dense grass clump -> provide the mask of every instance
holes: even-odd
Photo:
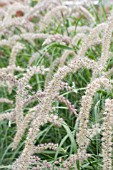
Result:
[[[113,120],[113,71],[112,67],[113,63],[112,55],[113,49],[112,39],[113,23],[113,16],[112,7],[107,8],[100,2],[95,5],[94,1],[78,3],[80,1],[53,0],[27,1],[18,0],[18,3],[12,0],[8,0],[0,3],[0,95],[0,169],[25,170],[113,170],[112,159],[112,138],[113,128],[112,124]]]

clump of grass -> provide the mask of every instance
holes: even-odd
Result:
[[[34,170],[43,169],[86,170],[90,169],[101,170],[112,170],[112,119],[113,106],[112,83],[113,85],[112,75],[113,71],[112,66],[112,37],[113,15],[111,10],[108,17],[103,6],[95,6],[83,4],[79,5],[73,2],[63,1],[42,0],[34,3],[29,3],[25,1],[10,4],[10,0],[2,4],[0,20],[1,24],[0,29],[0,62],[0,127],[1,131],[0,138],[0,169],[25,170],[30,169]],[[100,10],[103,17],[97,18]]]

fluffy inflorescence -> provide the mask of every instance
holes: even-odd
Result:
[[[87,153],[87,149],[90,144],[91,139],[98,134],[102,133],[102,148],[103,170],[112,170],[112,143],[113,99],[106,99],[105,103],[105,107],[103,107],[103,117],[99,123],[94,124],[89,128],[89,122],[92,106],[94,102],[94,97],[97,91],[103,89],[108,92],[112,91],[113,80],[111,78],[113,71],[113,69],[106,69],[108,60],[110,59],[110,45],[112,36],[113,20],[113,14],[106,22],[96,25],[95,19],[85,6],[75,4],[75,7],[66,1],[51,1],[41,0],[33,7],[26,1],[18,1],[18,3],[9,0],[4,2],[2,5],[0,20],[0,46],[4,46],[10,49],[11,52],[7,67],[0,67],[0,86],[3,88],[7,88],[10,95],[14,88],[16,93],[15,99],[10,100],[9,98],[1,97],[0,99],[0,103],[5,103],[11,106],[11,111],[6,111],[0,114],[0,121],[6,119],[16,124],[16,132],[11,146],[13,150],[17,148],[27,129],[27,136],[25,140],[25,145],[20,155],[12,165],[12,170],[17,170],[38,169],[46,167],[52,169],[52,164],[46,161],[42,161],[37,155],[45,150],[52,150],[56,151],[58,148],[58,144],[48,143],[36,145],[37,136],[40,132],[41,127],[48,123],[50,123],[61,128],[62,125],[65,125],[65,121],[59,115],[54,113],[55,110],[54,103],[57,102],[64,104],[69,113],[73,114],[75,118],[76,136],[76,142],[77,148],[74,154],[70,155],[67,159],[62,159],[62,161],[56,161],[58,165],[57,167],[54,161],[54,167],[57,169],[60,163],[62,165],[62,169],[78,168],[78,160],[82,166],[83,161],[92,155]],[[79,109],[75,108],[75,105],[67,98],[61,94],[63,89],[70,93],[77,91],[69,85],[64,80],[67,75],[72,73],[76,74],[79,70],[84,68],[91,70],[92,76],[89,83],[85,89],[85,93],[81,99],[81,104]],[[68,29],[64,30],[64,34],[56,34],[52,33],[57,24],[61,23],[61,28],[64,23],[64,20],[70,18],[70,22],[73,21],[73,14],[76,14],[76,17],[83,15],[86,20],[91,23],[91,27],[85,25],[76,27],[72,25],[68,27]],[[23,67],[16,65],[20,54],[23,59],[24,59],[23,51],[27,49],[29,44],[33,46],[37,46],[36,39],[42,39],[42,50],[35,51],[28,61],[28,66]],[[95,60],[88,58],[86,54],[89,49],[94,47],[96,45],[102,45],[102,50],[101,55]],[[30,83],[30,81],[34,75],[44,77],[44,86],[41,91],[37,82],[37,90],[35,91]],[[62,47],[65,49],[60,58],[58,55],[57,58],[51,56],[46,50],[56,44],[58,47]],[[45,66],[41,64],[41,57],[46,59],[49,61],[50,67]],[[40,60],[38,64],[34,65],[36,59]],[[51,34],[45,33],[47,28]],[[26,106],[30,106],[26,113]],[[31,104],[36,101],[35,105]],[[35,23],[32,19],[36,19]],[[76,49],[77,44],[79,47]],[[54,29],[51,32],[50,29]]]

